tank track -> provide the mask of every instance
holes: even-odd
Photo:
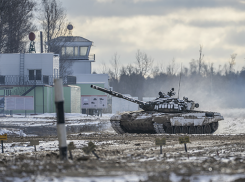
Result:
[[[155,122],[154,123],[153,125],[156,133],[159,134],[165,133],[164,129],[163,128],[163,124],[159,124]]]
[[[111,121],[111,125],[114,130],[119,134],[124,134],[125,133],[123,129],[122,129],[120,125],[120,121]]]

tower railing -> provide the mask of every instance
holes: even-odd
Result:
[[[8,85],[19,86],[38,85],[54,85],[54,79],[58,78],[58,76],[48,75],[35,75],[37,76],[29,75],[20,76],[18,75],[0,75],[0,86],[4,86]],[[62,77],[63,79],[63,84],[66,85],[75,85],[76,83],[76,77],[74,76],[67,75]]]

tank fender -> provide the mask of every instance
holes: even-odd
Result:
[[[154,122],[160,124],[170,123],[170,117],[167,115],[161,114],[157,114],[159,115],[153,115],[152,118],[152,122]]]
[[[198,126],[203,125],[203,123],[205,119],[206,118],[195,118],[193,119],[181,117],[174,117],[170,119],[172,127],[173,126],[192,126],[190,125]]]
[[[135,120],[145,120],[149,118],[152,118],[152,115],[144,114],[142,115],[137,116]]]
[[[114,115],[109,119],[111,120],[120,121],[121,119],[121,115],[116,114]]]
[[[224,120],[224,117],[220,115],[222,114],[215,112],[214,113],[214,118],[220,120]]]

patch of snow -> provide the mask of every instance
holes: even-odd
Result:
[[[6,134],[11,135],[12,134],[16,134],[22,137],[28,136],[21,130],[10,130],[2,128],[0,130],[0,135]]]
[[[77,182],[81,182],[79,181],[86,182],[135,182],[142,181],[147,179],[146,175],[137,175],[131,174],[131,175],[113,176],[108,176],[90,177],[59,177],[61,178],[55,177],[49,177],[43,176],[19,178],[13,177],[14,178],[9,177],[5,180],[19,182],[31,181],[35,180],[37,182],[44,182],[42,181],[51,182],[72,182],[70,181]]]
[[[225,174],[207,175],[193,175],[189,177],[188,176],[184,176],[176,175],[175,173],[171,173],[170,177],[170,181],[175,182],[180,182],[184,180],[185,181],[196,182],[196,181],[200,182],[215,181],[220,181],[231,182],[236,180],[240,178],[241,178],[245,179],[245,175],[244,174],[240,174],[230,175]],[[212,168],[209,169],[212,170]]]

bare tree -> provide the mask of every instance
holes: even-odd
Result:
[[[48,52],[53,51],[53,52],[57,52],[57,44],[60,45],[59,39],[54,39],[58,37],[67,35],[68,33],[66,26],[67,26],[66,14],[60,2],[55,0],[42,0],[40,13],[39,18],[41,21],[42,28],[44,32],[44,37],[47,47],[46,51]]]
[[[70,58],[68,57],[66,58],[64,58],[60,59],[59,64],[59,76],[62,77],[66,76],[67,75],[71,75],[73,74],[73,70],[71,68],[72,64],[73,66],[73,61],[68,59]]]
[[[149,75],[147,74],[149,74],[153,64],[154,60],[145,53],[144,53],[139,50],[137,50],[136,55],[136,65],[138,73],[143,75],[144,77]]]
[[[157,66],[156,66],[152,68],[151,73],[152,76],[155,77],[160,74],[160,68]]]
[[[62,47],[66,46],[66,44],[73,41],[75,39],[71,36],[66,36],[68,35],[66,15],[64,8],[61,6],[61,2],[57,0],[42,0],[41,7],[40,16],[39,14],[39,19],[41,22],[42,28],[44,32],[44,40],[47,47],[46,48],[46,52],[53,52],[61,55],[60,58],[60,67],[59,69],[60,77],[62,77],[66,75],[70,75],[74,72],[71,69],[72,64],[73,66],[73,61],[70,56],[62,54]]]
[[[119,80],[119,63],[120,55],[119,57],[117,53],[116,52],[113,56],[111,61],[113,69],[115,79]]]
[[[0,0],[0,53],[3,53],[5,48],[6,39],[6,35],[7,29],[6,30],[7,24],[7,22],[5,16],[7,13],[7,1],[5,0]]]
[[[198,73],[201,74],[202,63],[203,61],[204,54],[202,54],[202,51],[203,47],[201,44],[200,47],[199,54],[200,52],[198,63]]]
[[[197,60],[192,59],[190,63],[189,62],[190,66],[190,74],[197,74],[198,69]]]
[[[35,27],[32,22],[33,16],[33,11],[35,7],[36,4],[34,0],[10,0],[12,1],[6,0],[0,0],[0,52],[3,53],[16,53],[25,50],[26,44],[25,38],[28,37],[28,33],[31,31],[35,31]]]
[[[173,58],[171,62],[167,67],[167,74],[170,75],[175,75],[176,73],[176,69],[175,58]]]
[[[229,72],[230,74],[233,70],[235,64],[235,60],[237,55],[238,54],[234,53],[231,55],[231,60],[229,62]]]
[[[107,67],[105,62],[100,63],[103,65],[101,65],[102,69],[102,74],[105,74],[109,72],[111,70],[107,71]]]

